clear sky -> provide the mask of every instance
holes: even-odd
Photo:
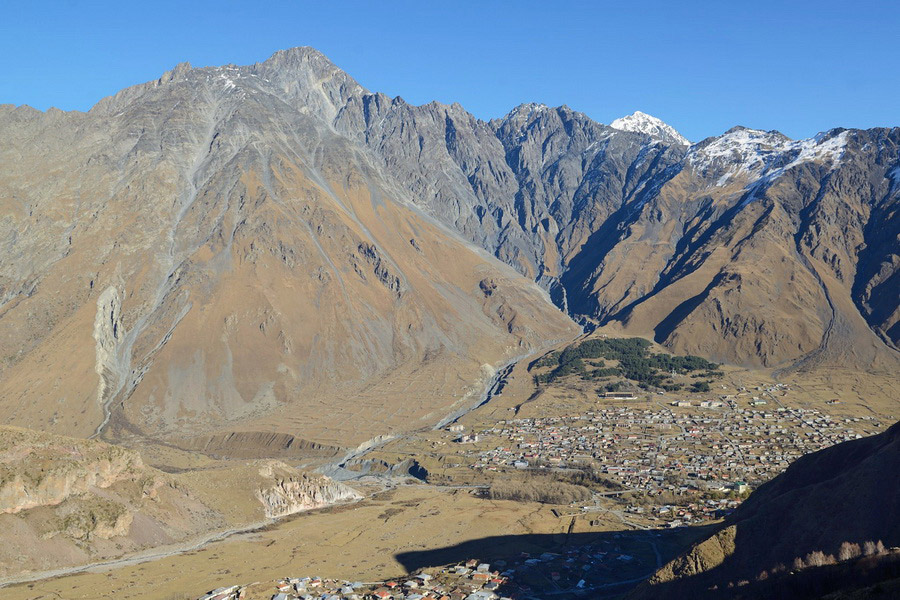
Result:
[[[98,100],[129,85],[151,80],[183,60],[198,66],[260,62],[279,49],[303,45],[315,46],[366,87],[419,104],[434,100],[460,103],[479,118],[498,117],[524,101],[569,106],[603,123],[638,109],[662,118],[693,140],[719,134],[736,124],[762,129],[776,129],[797,138],[835,127],[900,126],[900,2],[871,0],[692,1],[688,0],[592,2],[548,0],[542,2],[341,0],[252,2],[191,0],[169,1],[5,0],[0,28],[0,103],[86,110]]]

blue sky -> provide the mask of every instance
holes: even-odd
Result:
[[[554,106],[565,104],[605,123],[638,109],[664,119],[692,140],[719,134],[736,124],[763,129],[777,129],[793,137],[807,137],[831,127],[900,126],[900,1],[752,1],[541,2],[325,1],[238,2],[234,1],[110,2],[33,0],[6,4],[0,30],[0,103],[86,110],[99,99],[127,86],[155,78],[184,59],[196,66],[260,62],[279,49],[302,45],[315,46],[366,87],[419,104],[430,101],[459,102],[479,118],[499,117],[519,103],[534,101]]]

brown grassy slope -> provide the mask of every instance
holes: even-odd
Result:
[[[0,225],[6,245],[0,272],[0,402],[7,423],[88,437],[111,414],[107,436],[150,435],[190,445],[195,436],[232,432],[279,431],[321,443],[351,447],[378,434],[433,424],[487,376],[483,368],[577,331],[573,323],[549,303],[542,291],[509,268],[475,249],[394,194],[384,177],[304,104],[253,78],[237,91],[210,70],[182,70],[168,78],[126,90],[86,114],[7,107],[0,108],[0,159],[7,166],[0,176]],[[331,83],[313,77],[308,101]]]

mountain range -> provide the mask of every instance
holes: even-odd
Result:
[[[9,424],[85,437],[98,434],[110,439],[152,436],[189,449],[211,443],[224,452],[232,439],[328,454],[382,435],[431,426],[446,414],[467,406],[498,365],[578,335],[579,325],[649,337],[675,351],[751,367],[794,369],[835,364],[889,372],[900,367],[900,216],[900,129],[831,130],[806,141],[740,126],[692,145],[664,122],[639,112],[605,126],[570,108],[523,104],[498,120],[480,121],[458,104],[415,105],[367,90],[314,49],[295,47],[254,65],[195,68],[183,63],[154,81],[128,88],[82,112],[0,106],[0,405]]]

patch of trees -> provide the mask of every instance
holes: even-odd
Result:
[[[603,368],[599,368],[590,370],[583,375],[583,378],[588,379],[601,379],[609,377],[621,375],[623,373],[620,369],[612,367],[607,367]]]
[[[604,385],[602,389],[607,392],[614,392],[621,391],[625,387],[623,382],[617,381],[615,382],[611,382]]]
[[[535,384],[549,384],[562,377],[577,374],[584,380],[599,380],[618,376],[636,383],[643,389],[654,387],[672,391],[682,389],[681,385],[671,380],[671,373],[686,375],[695,372],[697,377],[713,378],[721,376],[719,365],[694,355],[680,356],[650,353],[651,342],[641,338],[594,338],[547,355],[532,364],[532,368],[552,368],[548,372],[534,375]],[[709,391],[709,381],[693,383],[692,391]],[[621,388],[616,382],[605,386],[606,391],[617,391]],[[617,361],[618,367],[607,367],[602,359]]]
[[[744,500],[748,498],[752,491],[748,490],[741,492],[734,490],[721,491],[717,490],[708,490],[699,494],[699,497],[704,500],[709,499],[717,500],[728,499],[735,500],[739,499]]]
[[[869,556],[881,554],[886,551],[884,544],[881,540],[875,541],[865,541],[862,546],[855,543],[845,542],[840,546],[837,555],[826,554],[822,551],[814,551],[809,553],[804,557],[796,557],[792,563],[791,568],[796,571],[811,567],[818,567],[833,564],[850,560],[863,556]]]
[[[494,500],[511,500],[523,502],[534,502],[550,504],[568,504],[592,500],[592,493],[587,489],[577,485],[534,478],[521,481],[499,481],[492,484],[484,493],[486,498]]]
[[[895,597],[900,570],[900,552],[885,549],[883,543],[870,541],[861,544],[846,542],[842,544],[836,555],[815,551],[797,558],[788,565],[781,563],[770,569],[761,571],[755,578],[732,581],[725,585],[712,587],[711,598],[734,598],[735,588],[741,588],[740,597],[779,600],[809,600],[827,597],[835,600],[844,598]]]
[[[549,468],[532,468],[524,470],[519,469],[504,471],[489,481],[489,488],[482,493],[484,497],[490,499],[553,504],[570,504],[574,502],[586,502],[592,500],[594,491],[618,491],[624,489],[619,483],[610,479],[592,464],[588,463],[565,469]],[[536,461],[533,467],[538,467],[542,464]]]
[[[550,367],[558,365],[559,360],[558,360],[561,353],[558,351],[554,351],[542,357],[533,363],[532,368]]]
[[[527,478],[539,478],[586,487],[596,491],[618,491],[626,489],[621,484],[611,479],[605,474],[592,462],[583,462],[579,464],[570,465],[567,469],[538,468],[521,471]],[[538,467],[542,465],[541,461],[534,461],[533,466]]]

